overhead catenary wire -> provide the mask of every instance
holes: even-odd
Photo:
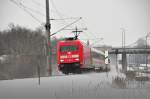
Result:
[[[57,20],[55,21],[60,20],[67,20],[78,19],[80,17],[68,17],[70,18],[66,18],[56,19],[52,19],[52,18],[49,20]]]
[[[65,16],[61,13],[60,12],[57,8],[53,0],[49,0],[51,1],[51,5],[52,5],[54,9],[56,14],[58,15],[59,19],[57,18],[52,18],[49,20],[60,21],[61,21],[61,23],[65,24],[63,23],[68,24],[63,27],[67,27],[65,26],[73,28],[72,25],[71,23],[71,25],[67,22],[65,21],[68,20],[76,20],[80,17],[71,17],[67,18],[69,17],[65,18],[62,16]],[[31,0],[38,5],[39,5],[39,3],[34,1],[35,0]],[[64,29],[59,29],[58,32],[59,32]],[[74,22],[73,23],[74,25]],[[76,22],[75,21],[75,23],[76,23]],[[56,32],[55,31],[55,33],[56,33]],[[52,33],[52,35],[53,35],[53,34]]]
[[[55,10],[56,14],[58,15],[59,19],[60,21],[60,19],[64,19],[62,16],[62,15],[58,10],[53,0],[50,0],[51,4]],[[61,20],[62,22],[60,23],[64,25],[64,22],[66,25],[66,21],[65,20]],[[50,20],[56,20],[54,21],[59,20],[57,19],[52,19]]]
[[[34,0],[31,1],[38,6],[39,7],[40,7],[45,10],[45,6],[38,2]]]
[[[83,27],[87,27],[85,24],[84,18],[83,20],[82,18],[83,24],[82,22],[80,23],[82,26]],[[91,37],[88,33],[84,33],[87,38],[90,38]],[[87,31],[89,31],[89,30],[88,28]],[[89,33],[90,33],[91,32],[89,32]]]
[[[87,37],[86,40],[89,41],[87,40],[92,40],[92,41],[96,39],[94,38],[98,38],[95,34],[91,34],[93,33],[88,29],[90,28],[88,28],[86,33],[82,33],[86,35],[83,35]],[[85,23],[86,23],[84,19],[81,20],[84,22],[80,23],[82,22],[79,23],[84,27],[87,27]]]
[[[82,17],[80,17],[80,18],[69,24],[63,27],[57,31],[50,35],[51,36],[52,36],[63,30],[68,27],[72,25],[82,19]]]
[[[44,26],[42,21],[39,20],[34,14],[34,13],[42,16],[45,16],[45,14],[43,14],[43,13],[39,11],[29,7],[24,4],[27,4],[23,1],[25,0],[9,0],[12,2],[27,13],[34,19],[39,23],[40,23],[40,26],[42,24]],[[56,18],[52,18],[51,20],[53,20],[58,21],[56,20],[60,21],[58,20],[62,21],[63,24],[67,24],[68,25],[66,25],[62,28],[55,32],[53,32],[55,33],[51,35],[53,35],[57,32],[59,32],[67,27],[69,27],[73,28],[74,21],[73,24],[68,24],[69,23],[65,21],[67,20],[71,21],[69,20],[75,20],[78,18],[76,17],[65,18],[62,16],[65,16],[61,13],[60,12],[57,8],[53,0],[50,0],[52,5],[54,6],[52,7],[56,10],[54,12],[58,15],[60,19]],[[41,8],[44,8],[44,6],[40,4],[40,3],[34,0],[31,0],[33,3],[39,6],[41,6]],[[92,37],[88,35],[90,32],[87,34],[88,33],[83,33],[89,36],[86,37],[88,38]]]
[[[33,3],[38,6],[39,9],[39,7],[42,8],[44,10],[45,10],[45,6],[38,2],[34,0],[32,0]],[[56,13],[58,16],[58,11],[55,10],[55,11],[52,9],[50,9],[50,12]],[[33,11],[37,13],[39,13],[37,12],[41,13],[40,11]],[[41,14],[43,17],[43,14],[45,18],[46,15],[44,14],[43,13]]]
[[[39,19],[35,17],[32,13],[28,11],[24,5],[20,2],[16,2],[15,0],[9,0],[23,10],[28,14],[34,19],[41,25],[42,23]]]
[[[31,11],[37,14],[39,14],[43,16],[46,16],[44,14],[39,11],[38,11],[26,6],[22,3],[25,3],[23,2],[19,0],[20,1],[12,0],[11,0],[12,2],[16,4],[16,5],[22,9],[35,19],[40,23],[43,23],[38,19],[30,12],[28,11]],[[64,18],[61,17],[61,14],[59,14],[62,19],[54,19],[54,18],[50,20],[70,20],[74,19],[74,20],[79,18],[76,17]],[[54,6],[54,7],[57,11],[55,12],[59,13],[59,12],[54,4],[54,2],[52,3]],[[64,27],[68,27],[72,25],[72,24],[67,24],[69,25],[65,25]],[[58,32],[62,30],[64,28],[60,29],[59,28]],[[73,24],[76,23],[76,22],[77,21],[73,22]],[[35,1],[33,0],[32,1],[35,3]],[[36,4],[38,5],[37,1]],[[55,33],[56,33],[56,32],[55,31]],[[53,34],[52,33],[52,35],[53,35]]]
[[[57,20],[61,20],[62,21],[61,24],[65,25],[70,23],[65,20],[67,20],[72,19],[70,20],[74,19],[72,20],[78,19],[78,16],[77,18],[73,17],[70,17],[68,18],[69,17],[61,13],[60,12],[56,6],[54,1],[52,0],[50,0],[51,4],[55,10],[56,14],[58,15],[59,19],[55,19],[57,22]],[[71,24],[69,27],[73,28]],[[67,18],[64,18],[64,16],[67,17]]]
[[[35,10],[31,8],[24,5],[21,3],[21,7],[23,5],[24,7],[25,8],[35,13],[45,17],[46,15],[37,10]]]
[[[63,16],[62,13],[60,13],[56,7],[56,5],[55,5],[53,0],[51,0],[52,4],[55,9],[55,10],[60,18],[60,19],[51,19],[51,20],[55,20],[55,21],[62,21],[64,25],[64,23],[67,24],[66,20],[77,19],[78,17],[63,18]],[[71,29],[70,30],[73,30],[75,28],[71,25],[69,27],[71,27]],[[78,24],[81,24],[81,22],[79,22]],[[88,39],[90,36],[87,37]],[[66,28],[65,30],[67,30]],[[82,20],[83,20],[83,19]],[[68,29],[69,30],[69,29]],[[87,30],[87,29],[86,29]],[[85,33],[86,34],[86,33]]]
[[[60,12],[57,8],[53,0],[50,0],[51,4],[55,10],[57,14],[60,18],[64,18],[61,16],[65,16],[61,13]]]
[[[35,13],[45,17],[46,15],[43,13],[39,11],[29,7],[25,5],[25,2],[20,2],[22,1],[18,2],[18,4],[21,4],[19,5],[24,7],[24,8],[29,10]]]

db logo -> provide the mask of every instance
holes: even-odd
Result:
[[[71,54],[71,52],[67,52],[67,54]]]

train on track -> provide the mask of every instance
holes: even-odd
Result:
[[[72,39],[68,38],[70,39],[66,39],[63,41],[59,41],[57,44],[57,61],[58,69],[63,72],[62,73],[66,74],[73,73],[81,73],[82,71],[89,70],[97,70],[99,71],[110,70],[110,66],[107,64],[105,64],[105,52],[100,50],[98,50],[94,48],[92,48],[86,44],[85,44],[78,39],[70,38]]]

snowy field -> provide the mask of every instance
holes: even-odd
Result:
[[[22,79],[10,80],[0,81],[0,99],[150,99],[150,82],[148,81],[133,81],[135,80],[130,81],[125,79],[125,75],[115,71],[115,66],[112,66],[111,71],[107,73],[106,72],[96,73],[89,73],[78,75],[71,75],[67,76],[63,75],[61,76],[47,77],[43,77],[42,76],[40,86],[38,83],[38,78],[30,79]]]

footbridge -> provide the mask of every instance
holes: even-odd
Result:
[[[110,48],[109,50],[109,54],[116,54],[116,59],[118,54],[122,54],[122,67],[124,72],[128,71],[127,70],[127,54],[146,54],[147,57],[149,53],[150,55],[150,48],[123,48],[119,47],[121,48]],[[147,61],[146,59],[146,63],[147,65]]]
[[[150,48],[113,48],[109,49],[109,54],[120,54],[124,53],[129,54],[150,54]]]

